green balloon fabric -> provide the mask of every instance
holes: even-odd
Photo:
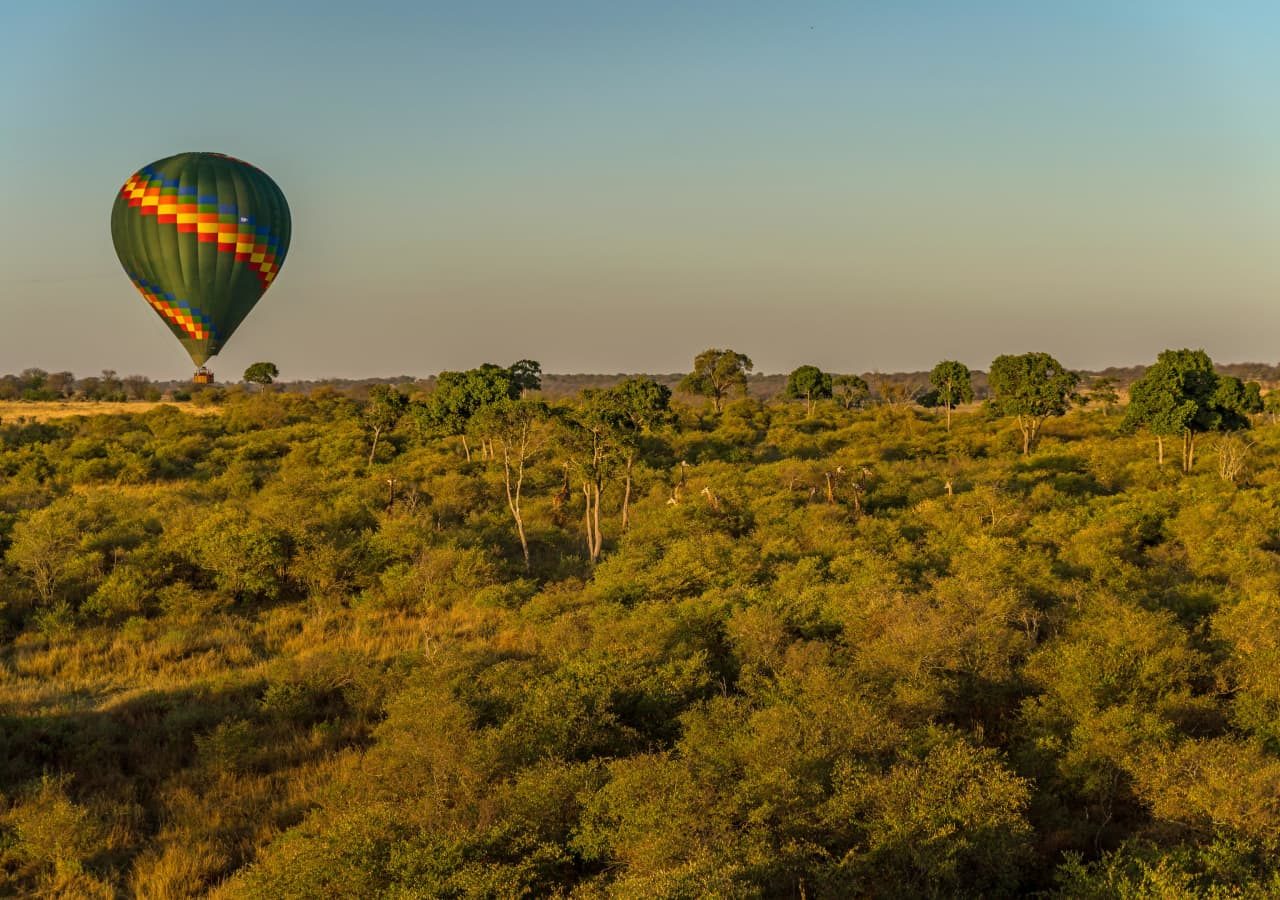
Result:
[[[291,235],[290,211],[282,191],[267,174],[247,163],[221,154],[192,152],[175,155],[145,166],[127,180],[114,201],[111,219],[112,240],[125,272],[146,300],[165,321],[198,367],[217,354],[275,279],[285,259]]]

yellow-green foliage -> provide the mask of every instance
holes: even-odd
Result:
[[[589,559],[581,469],[568,466],[571,419],[551,415],[524,472],[522,514],[531,560],[526,570],[492,434],[440,437],[418,432],[412,415],[381,435],[372,465],[368,424],[357,403],[327,390],[310,396],[232,392],[198,417],[168,407],[0,427],[0,895],[178,897],[719,897],[1276,896],[1280,881],[1280,430],[1258,426],[1244,476],[1222,479],[1210,445],[1190,475],[1155,463],[1148,438],[1118,433],[1119,416],[1078,411],[1052,421],[1028,458],[1015,427],[987,411],[958,411],[948,432],[941,415],[901,406],[860,410],[731,399],[721,414],[685,407],[652,431],[605,440],[600,560]],[[625,449],[632,458],[629,528],[621,528]]]

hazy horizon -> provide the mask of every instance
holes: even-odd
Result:
[[[706,346],[734,347],[771,374],[809,362],[834,371],[920,371],[947,357],[984,370],[996,354],[1044,349],[1078,370],[1149,363],[1165,347],[1204,347],[1218,362],[1273,360],[1280,276],[1280,124],[1274,115],[1274,85],[1280,82],[1280,10],[1258,2],[1216,8],[1158,3],[1070,5],[900,3],[884,8],[837,3],[652,5],[614,10],[589,3],[365,4],[346,12],[294,3],[178,8],[172,3],[61,3],[0,10],[0,163],[6,167],[0,223],[0,372],[35,366],[87,375],[106,368],[177,379],[191,372],[185,353],[120,272],[107,229],[113,192],[141,165],[183,150],[223,151],[260,165],[281,185],[293,209],[294,241],[280,278],[210,368],[231,381],[253,360],[274,360],[287,380],[421,374],[531,357],[555,373],[682,372]]]

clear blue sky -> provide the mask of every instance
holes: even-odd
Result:
[[[287,193],[294,215],[293,247],[278,281],[211,367],[226,378],[256,359],[276,360],[286,377],[417,373],[532,357],[550,371],[680,371],[705,346],[733,346],[771,372],[810,362],[835,371],[919,369],[947,356],[984,368],[995,353],[1045,349],[1077,368],[1147,361],[1165,346],[1203,346],[1220,361],[1280,359],[1280,6],[1274,3],[1126,2],[598,2],[311,3],[51,2],[0,5],[0,360],[0,372],[33,365],[88,374],[104,367],[165,377],[188,372],[186,356],[118,269],[107,230],[113,192],[140,165],[185,149],[224,151],[264,167]]]

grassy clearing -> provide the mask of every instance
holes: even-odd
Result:
[[[188,403],[179,404],[144,401],[120,402],[90,401],[20,401],[0,401],[0,422],[13,422],[23,418],[28,421],[41,422],[62,419],[70,417],[135,413],[144,413],[159,406],[170,405],[190,414],[205,416],[218,414],[222,408],[215,406],[198,406]]]

